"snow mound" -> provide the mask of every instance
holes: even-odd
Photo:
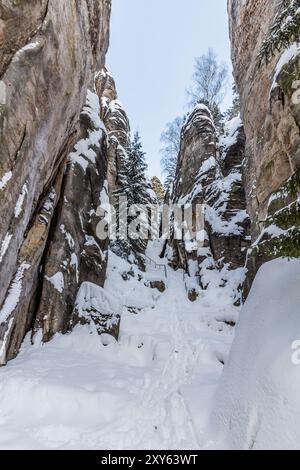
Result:
[[[299,400],[300,378],[299,351],[294,350],[300,343],[295,342],[300,339],[300,318],[299,314],[300,296],[300,260],[277,259],[265,264],[258,273],[248,299],[241,314],[229,360],[225,368],[216,397],[216,409],[212,420],[221,434],[221,447],[237,449],[298,449],[300,440],[300,404]]]

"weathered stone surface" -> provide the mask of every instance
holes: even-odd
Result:
[[[82,197],[88,179],[72,176],[69,166],[65,174],[67,158],[80,134],[79,115],[86,98],[88,87],[93,87],[94,73],[102,68],[108,44],[109,23],[111,0],[62,2],[58,0],[39,1],[29,0],[16,2],[2,2],[0,9],[0,31],[1,43],[0,54],[2,89],[2,102],[0,108],[0,334],[0,362],[4,363],[16,354],[25,334],[33,325],[37,310],[43,311],[44,294],[39,298],[37,286],[45,274],[51,272],[51,261],[47,259],[46,252],[58,263],[63,257],[63,244],[56,251],[55,244],[58,236],[57,225],[71,219],[77,209],[77,217],[86,210],[90,210],[88,199],[95,197],[95,189],[91,189],[86,196]],[[63,198],[70,196],[69,192],[76,179],[77,186],[71,201],[77,203],[69,214]],[[45,328],[44,335],[46,339],[57,330],[66,330],[65,318],[63,324]],[[101,179],[96,183],[94,175],[88,187],[101,189]],[[80,237],[76,253],[80,256]],[[70,297],[67,301],[69,312],[72,302]],[[48,300],[50,304],[55,302],[54,297]]]
[[[130,124],[126,113],[121,103],[119,102],[115,82],[108,70],[104,68],[96,77],[95,84],[98,95],[101,96],[101,117],[106,127],[109,139],[108,156],[108,179],[110,195],[111,200],[113,200],[113,192],[118,188],[118,171],[120,167],[120,160],[123,154],[128,151],[130,144]]]
[[[218,137],[210,112],[204,105],[198,105],[189,117],[182,130],[181,144],[173,195],[173,202],[177,204],[191,204],[195,212],[197,205],[201,206],[203,215],[202,228],[202,238],[188,243],[172,239],[173,256],[172,266],[184,268],[189,276],[198,278],[201,288],[205,289],[207,285],[206,276],[207,270],[222,269],[225,265],[227,270],[243,267],[245,263],[247,246],[249,246],[249,218],[246,212],[246,204],[241,169],[241,165],[244,158],[245,137],[242,125],[238,117],[231,121],[225,128],[224,135]],[[197,293],[194,286],[186,285],[191,300],[195,300]],[[193,230],[197,228],[194,223]]]
[[[272,40],[269,33],[277,13],[284,8],[284,2],[266,2],[262,0],[229,0],[228,5],[233,64],[235,79],[240,93],[241,113],[246,135],[246,156],[244,168],[247,206],[251,219],[251,229],[253,246],[248,258],[249,275],[246,282],[245,295],[249,292],[249,288],[258,269],[264,262],[278,256],[300,256],[299,231],[299,197],[300,191],[299,178],[300,156],[300,101],[295,98],[295,80],[299,80],[300,62],[300,52],[284,56],[287,47],[279,47],[269,59],[259,64],[258,57],[265,40]],[[293,203],[293,210],[287,207]],[[290,181],[294,182],[291,186]]]
[[[166,287],[164,281],[160,280],[161,281],[152,281],[150,282],[150,286],[152,289],[156,289],[160,292],[163,293],[166,289]]]
[[[85,281],[100,287],[104,285],[106,271],[108,239],[104,240],[98,239],[96,228],[100,218],[97,212],[98,208],[108,200],[107,173],[107,163],[106,136],[99,118],[100,111],[97,95],[89,92],[87,103],[81,115],[81,137],[72,153],[70,153],[66,171],[64,176],[60,200],[52,226],[52,231],[44,254],[45,258],[40,286],[41,291],[35,321],[35,330],[43,328],[43,341],[48,341],[58,331],[65,333],[71,330],[78,320],[74,316],[74,306],[79,288]],[[85,143],[89,149],[85,152]],[[94,101],[96,99],[96,105],[93,109]]]

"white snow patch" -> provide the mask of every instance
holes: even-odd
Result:
[[[6,361],[6,344],[10,334],[12,326],[13,326],[14,320],[15,319],[11,318],[8,324],[7,329],[4,335],[3,340],[0,340],[0,365],[5,365]]]
[[[3,191],[6,187],[9,181],[11,180],[12,176],[12,172],[10,171],[4,174],[0,181],[0,191]]]
[[[70,250],[73,250],[75,247],[75,243],[74,239],[71,234],[67,231],[64,224],[61,224],[60,228],[61,232],[64,236],[69,246]]]
[[[228,282],[228,288],[209,288],[201,292],[195,304],[188,301],[181,269],[175,273],[168,265],[168,261],[158,258],[162,248],[160,241],[148,244],[147,255],[156,262],[165,264],[167,270],[166,291],[162,294],[145,286],[144,280],[152,276],[151,271],[142,272],[110,252],[107,279],[104,289],[89,283],[83,284],[78,296],[78,305],[84,315],[88,315],[92,306],[94,311],[122,312],[120,338],[118,344],[109,337],[92,334],[89,326],[77,326],[71,335],[56,335],[52,341],[44,345],[39,341],[32,347],[29,335],[17,359],[0,369],[0,398],[1,408],[0,449],[107,449],[118,450],[141,449],[201,449],[204,434],[210,414],[214,395],[233,337],[233,329],[223,321],[235,319],[239,310],[232,306],[232,283]],[[134,274],[126,281],[122,278],[122,274],[131,270]],[[237,274],[228,272],[223,274],[234,279]]]
[[[29,269],[30,265],[24,262],[23,262],[18,269],[15,275],[10,287],[3,306],[0,311],[0,324],[5,322],[13,312],[17,306],[19,302],[22,290],[22,280],[24,276],[25,271]]]
[[[272,81],[271,91],[278,86],[277,80],[283,67],[300,54],[300,43],[298,42],[294,42],[296,43],[291,44],[282,54],[280,58],[277,63],[274,74],[273,83]]]
[[[200,169],[198,173],[198,176],[201,176],[211,170],[211,169],[216,167],[216,160],[214,156],[212,156],[205,160]]]
[[[45,279],[53,285],[56,290],[60,293],[63,293],[64,287],[65,287],[64,282],[64,277],[62,272],[57,272],[56,274],[51,277],[49,277],[45,276]]]
[[[293,363],[292,358],[294,353],[293,346],[295,340],[300,340],[299,308],[300,302],[300,260],[280,258],[267,263],[259,270],[246,303],[241,314],[229,360],[227,364],[215,400],[215,411],[213,417],[214,426],[211,430],[211,435],[218,436],[218,447],[234,449],[253,449],[260,450],[299,449],[300,435],[300,406],[299,399],[300,377],[300,366]]]
[[[13,235],[9,233],[8,232],[5,236],[1,245],[0,254],[0,263],[1,263],[6,253]]]
[[[77,297],[76,302],[76,307],[80,316],[89,318],[91,314],[91,311],[94,315],[96,311],[98,314],[109,315],[114,315],[118,314],[121,315],[122,311],[122,306],[118,298],[110,293],[106,291],[101,287],[95,284],[88,282],[84,282],[80,287]]]
[[[226,154],[226,150],[237,142],[237,133],[240,128],[241,128],[242,124],[241,118],[240,115],[239,115],[226,123],[224,131],[224,135],[220,137],[220,147],[222,148],[223,154],[223,155]]]
[[[88,90],[86,103],[81,113],[90,117],[94,129],[88,129],[88,136],[86,139],[82,139],[75,145],[74,150],[69,156],[70,162],[79,164],[85,173],[89,165],[89,164],[96,165],[96,151],[93,149],[99,147],[103,134],[106,134],[106,130],[104,125],[100,118],[100,102],[97,94]]]
[[[70,264],[75,270],[76,274],[76,282],[80,281],[79,280],[79,266],[78,259],[75,253],[72,253],[71,257]]]
[[[15,211],[15,217],[18,218],[22,212],[23,208],[24,201],[26,196],[28,192],[28,188],[27,183],[25,183],[22,188],[21,194],[19,196],[16,204]]]

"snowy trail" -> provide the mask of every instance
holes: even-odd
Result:
[[[77,327],[72,334],[65,336],[58,335],[48,344],[31,346],[28,341],[19,357],[0,370],[0,448],[70,449],[198,449],[205,446],[205,430],[211,407],[211,401],[223,367],[221,363],[228,353],[233,337],[233,329],[220,320],[221,316],[234,318],[237,312],[230,304],[229,294],[222,289],[218,295],[214,289],[206,291],[194,304],[188,301],[181,271],[175,272],[168,268],[167,288],[163,294],[144,285],[147,279],[162,278],[162,271],[141,273],[136,269],[136,273],[125,282],[121,275],[132,267],[110,252],[108,276],[105,288],[130,309],[124,308],[119,344],[113,341],[107,346],[103,346],[99,337],[91,333],[88,327]],[[155,259],[156,253],[154,245],[150,254]],[[132,307],[136,308],[137,314],[132,313]]]

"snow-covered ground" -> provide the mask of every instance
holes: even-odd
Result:
[[[125,281],[121,275],[132,267],[110,252],[106,291],[124,305],[119,343],[97,336],[88,327],[78,326],[70,335],[57,335],[52,342],[42,345],[37,337],[33,347],[28,337],[20,355],[0,370],[0,449],[197,449],[209,446],[206,435],[206,428],[216,388],[233,339],[233,328],[223,321],[237,319],[237,308],[231,306],[230,288],[212,288],[202,292],[198,300],[192,304],[187,298],[182,270],[175,272],[167,267],[168,277],[164,280],[164,272],[149,265],[146,275],[137,270]],[[160,279],[165,281],[168,289],[163,293],[145,286],[145,280]],[[153,244],[147,253],[158,261],[157,254],[160,247]]]

